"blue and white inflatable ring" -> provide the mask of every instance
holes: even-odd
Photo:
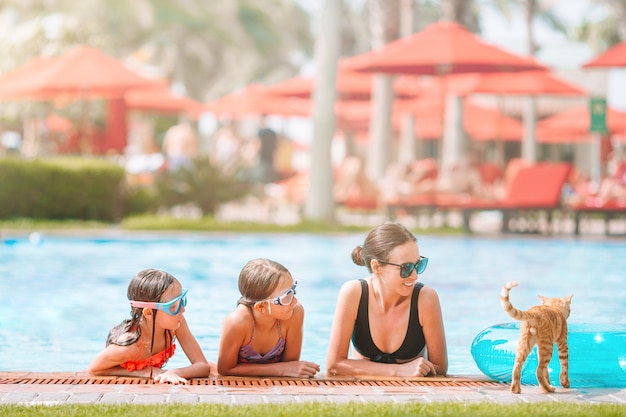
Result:
[[[612,324],[592,324],[574,323],[568,325],[569,367],[570,386],[574,388],[591,387],[626,387],[626,325]],[[475,337],[471,347],[471,353],[479,369],[487,376],[497,381],[510,382],[519,336],[519,322],[494,325],[484,330]],[[537,349],[536,345],[524,364],[521,379],[522,384],[537,385],[536,371],[537,365]],[[556,346],[549,366],[550,382],[556,387],[560,387],[559,378],[560,366]]]

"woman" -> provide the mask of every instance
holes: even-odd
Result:
[[[371,275],[365,279],[348,281],[340,289],[328,350],[326,367],[328,375],[356,375],[414,377],[433,375],[445,375],[448,367],[447,351],[441,309],[437,293],[431,288],[417,282],[418,276],[426,267],[428,259],[420,255],[415,236],[401,224],[387,222],[370,231],[363,245],[355,248],[352,253],[353,262],[358,265],[366,266]],[[349,359],[348,354],[351,340],[354,348],[354,357]]]

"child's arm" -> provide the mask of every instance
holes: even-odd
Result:
[[[302,343],[303,337],[304,309],[301,304],[297,303],[294,307],[292,316],[281,325],[286,329],[285,346],[285,350],[283,354],[283,362],[299,361],[301,354]]]
[[[153,378],[155,382],[171,382],[176,383],[180,382],[185,383],[187,378],[202,377],[209,377],[213,368],[215,372],[215,365],[210,364],[206,359],[199,344],[191,332],[184,316],[182,316],[181,325],[176,331],[176,336],[181,347],[191,363],[188,367],[169,369]]]
[[[137,343],[126,346],[121,346],[113,344],[109,345],[93,359],[87,370],[90,374],[95,375],[126,376],[139,376],[148,377],[150,373],[150,368],[139,371],[129,371],[119,365],[122,363],[137,359],[140,354],[140,350]]]
[[[287,334],[285,351],[281,362],[265,364],[245,363],[238,363],[239,351],[249,334],[251,324],[235,310],[224,321],[222,336],[220,342],[218,365],[218,371],[220,375],[250,376],[274,376],[307,377],[314,376],[319,370],[319,365],[311,362],[299,361],[302,339],[302,332],[303,310],[299,304],[290,319],[281,324],[287,327]]]

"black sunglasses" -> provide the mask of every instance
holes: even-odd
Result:
[[[384,264],[392,265],[400,267],[400,276],[403,278],[408,278],[414,269],[418,275],[424,272],[427,266],[428,262],[428,258],[420,255],[420,259],[415,263],[410,263],[397,264],[380,260],[377,261]]]

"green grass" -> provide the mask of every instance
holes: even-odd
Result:
[[[340,404],[312,402],[301,404],[274,404],[240,405],[204,404],[132,405],[128,404],[116,405],[72,405],[44,406],[10,405],[0,406],[0,415],[6,416],[79,417],[103,416],[170,417],[187,416],[270,417],[325,417],[343,417],[366,416],[377,417],[418,416],[511,417],[542,416],[561,417],[583,416],[587,417],[600,416],[626,416],[626,405],[610,404],[600,404],[544,403],[500,405],[485,402],[477,403],[447,402],[428,404],[415,403],[399,404],[373,403],[354,403]]]
[[[23,230],[29,231],[42,230],[72,230],[95,229],[111,228],[113,225],[109,223],[90,221],[66,220],[51,220],[41,219],[19,218],[18,219],[6,220],[0,220],[0,229]]]
[[[177,218],[168,216],[146,215],[126,217],[120,224],[97,222],[62,220],[21,219],[5,220],[0,220],[0,229],[11,230],[36,231],[45,230],[87,230],[108,229],[115,227],[130,231],[165,231],[259,233],[325,233],[352,232],[366,232],[370,230],[370,226],[328,224],[330,223],[304,221],[297,224],[285,225],[270,223],[246,222],[224,222],[209,216],[204,217],[198,220],[187,218]],[[420,229],[413,230],[418,234],[455,235],[461,235],[462,231],[458,228],[444,227]]]

